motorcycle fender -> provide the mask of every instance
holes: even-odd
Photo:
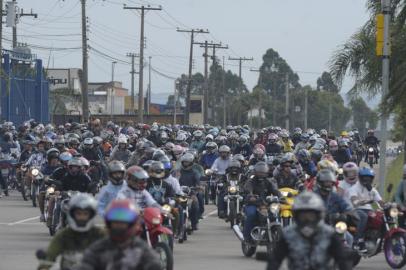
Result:
[[[401,228],[393,228],[385,235],[384,239],[386,242],[386,240],[391,238],[394,234],[399,233],[406,234],[406,230]]]
[[[171,230],[168,228],[164,226],[159,226],[152,228],[150,232],[151,235],[155,235],[164,234],[171,235],[173,234],[172,230]]]
[[[281,217],[285,218],[289,218],[292,217],[292,213],[289,209],[289,211],[282,211],[281,213]]]

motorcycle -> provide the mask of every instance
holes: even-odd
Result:
[[[398,227],[398,217],[400,214],[396,204],[388,204],[383,209],[379,207],[376,211],[371,211],[368,216],[368,220],[365,235],[365,244],[367,251],[364,253],[359,252],[358,255],[354,261],[354,265],[357,265],[360,261],[362,257],[365,258],[371,257],[383,252],[386,260],[389,266],[394,269],[399,269],[406,265],[406,230]],[[356,232],[356,228],[349,227],[349,232],[354,233]]]
[[[214,205],[217,201],[217,197],[219,189],[220,188],[222,188],[218,186],[222,184],[218,182],[218,176],[216,172],[210,169],[206,169],[205,173],[208,178],[208,186],[207,184],[208,193],[207,191],[208,197],[208,201],[212,201]]]
[[[284,228],[292,224],[293,218],[293,213],[292,208],[295,196],[299,195],[299,191],[291,188],[280,188],[279,191],[282,194],[284,203],[282,205],[281,203],[280,214],[281,222]]]
[[[37,203],[38,195],[40,191],[40,187],[42,182],[44,178],[43,174],[41,172],[39,167],[32,166],[28,172],[28,180],[29,178],[31,184],[30,191],[30,195],[32,202],[33,207],[37,207]]]
[[[277,241],[279,240],[282,234],[282,227],[280,217],[281,205],[281,200],[277,197],[268,196],[265,201],[260,204],[257,208],[258,220],[258,225],[253,228],[250,233],[253,243],[249,243],[245,240],[239,225],[234,225],[232,229],[241,242],[242,251],[245,257],[250,257],[256,253],[258,246],[266,246],[266,255],[267,257],[272,253],[276,246]],[[257,253],[257,258],[263,257]]]
[[[243,202],[243,198],[239,193],[239,188],[238,181],[234,180],[230,180],[232,181],[228,181],[227,192],[227,193],[224,197],[224,201],[226,202],[227,206],[227,219],[230,223],[231,229],[235,224],[239,224],[241,219],[241,211],[240,207],[242,200]]]
[[[169,270],[173,270],[173,262],[174,262],[172,249],[170,248],[169,241],[169,237],[173,234],[170,229],[162,225],[163,221],[163,218],[161,214],[160,209],[151,207],[145,208],[143,213],[144,227],[144,231],[147,243],[158,253],[161,261],[162,269]]]
[[[179,217],[178,238],[178,243],[182,243],[187,240],[187,236],[191,234],[193,230],[192,229],[191,222],[189,216],[189,210],[191,207],[192,201],[191,194],[192,196],[192,191],[189,187],[181,186],[183,193],[184,194],[178,195],[177,194],[175,200],[179,209],[181,209],[179,213]]]
[[[63,192],[54,191],[55,201],[54,208],[49,210],[52,211],[52,218],[48,216],[47,217],[47,222],[46,222],[49,229],[50,235],[54,235],[57,231],[66,227],[67,225],[67,214],[69,210],[69,202],[72,197],[73,196],[79,192],[77,191],[61,191]],[[51,191],[53,190],[48,190]]]
[[[373,165],[375,162],[375,149],[373,147],[369,147],[367,151],[367,157],[368,163],[371,169],[372,167],[373,169]]]
[[[16,163],[14,159],[9,155],[3,154],[1,154],[0,167],[1,172],[3,181],[4,181],[4,192],[7,197],[10,190],[19,190],[20,188],[19,184],[15,176],[12,172]]]

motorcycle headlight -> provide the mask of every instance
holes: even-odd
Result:
[[[277,214],[279,212],[280,208],[280,204],[278,203],[271,203],[270,207],[270,211],[274,214]]]
[[[336,232],[340,234],[344,234],[347,230],[347,224],[345,222],[339,221],[341,222],[336,223],[335,228]]]
[[[374,152],[374,150],[371,146],[368,150],[370,152]]]
[[[281,193],[284,197],[288,197],[289,192],[285,191],[281,191]]]
[[[153,218],[152,219],[152,224],[155,225],[159,225],[161,223],[161,219],[157,217]]]
[[[213,171],[210,169],[206,169],[205,172],[206,175],[209,176],[213,174]]]
[[[170,213],[172,209],[172,207],[170,205],[166,204],[162,206],[162,210],[166,213]]]
[[[53,187],[49,187],[46,192],[49,194],[53,194],[55,190]]]
[[[399,213],[399,210],[398,209],[393,207],[393,208],[390,209],[389,213],[392,218],[394,218],[398,217]]]
[[[38,176],[39,172],[39,170],[35,168],[31,170],[31,174],[34,176]]]
[[[233,194],[237,192],[237,187],[233,186],[231,186],[228,188],[228,192]]]

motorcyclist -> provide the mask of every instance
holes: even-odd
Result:
[[[86,174],[84,174],[82,168],[83,164],[80,158],[75,157],[68,161],[68,171],[62,177],[60,181],[60,186],[57,186],[57,189],[63,191],[72,191],[89,192],[92,190],[91,181],[90,177]]]
[[[273,173],[274,179],[276,180],[278,188],[282,188],[287,187],[294,189],[298,188],[300,184],[300,181],[296,170],[292,168],[294,162],[286,157],[283,157],[280,162],[280,163],[275,169]]]
[[[371,129],[367,131],[367,135],[364,140],[365,149],[368,150],[368,148],[372,147],[374,150],[375,158],[376,162],[379,158],[379,145],[380,141],[378,139],[374,134],[374,130]],[[365,162],[367,162],[368,155],[366,153],[365,156]]]
[[[266,154],[269,156],[274,156],[278,155],[282,153],[282,148],[280,144],[278,144],[278,137],[276,134],[272,133],[271,132],[268,136],[268,144],[266,147]]]
[[[301,140],[301,136],[302,132],[301,128],[297,127],[294,130],[293,134],[292,135],[292,143],[293,141],[294,145],[297,145]]]
[[[406,165],[404,165],[403,168],[403,177],[398,186],[395,195],[395,201],[398,206],[400,209],[404,214],[403,215],[399,215],[399,226],[403,228],[405,228],[406,226],[405,222],[406,206]]]
[[[193,132],[193,139],[190,145],[191,150],[192,149],[196,149],[198,152],[199,153],[203,151],[205,143],[203,139],[203,133],[201,130],[197,130]]]
[[[217,153],[217,148],[218,150],[217,144],[214,142],[208,142],[205,147],[206,149],[203,153],[200,159],[200,163],[204,169],[206,169],[211,168],[216,159],[219,157]]]
[[[254,167],[253,172],[253,176],[247,180],[244,187],[245,197],[245,205],[244,210],[245,216],[243,232],[244,238],[248,243],[252,241],[251,235],[250,234],[253,228],[255,227],[257,218],[257,207],[267,196],[272,195],[278,196],[280,195],[277,189],[276,183],[268,178],[268,172],[269,168],[265,162],[258,162]]]
[[[340,270],[352,269],[352,261],[348,260],[347,253],[340,238],[335,233],[334,229],[324,223],[325,206],[321,198],[316,194],[309,192],[304,192],[296,197],[292,210],[295,223],[284,230],[281,236],[278,240],[272,254],[268,258],[267,270],[278,270],[286,257],[288,261],[288,269],[293,270],[312,270],[316,269],[321,270],[331,269],[329,260],[333,259]]]
[[[172,175],[171,173],[172,169],[172,164],[168,157],[166,155],[159,160],[160,161],[163,163],[164,167],[165,176],[164,177],[164,181],[171,185],[171,186],[175,193],[179,195],[182,194],[181,188],[179,182],[179,180],[173,176]]]
[[[110,203],[110,202],[116,198],[118,193],[126,184],[124,180],[126,170],[124,165],[121,161],[113,160],[108,165],[108,172],[109,180],[106,186],[102,187],[102,188],[97,196],[98,202],[97,212],[100,216],[104,216],[104,212],[107,207]]]
[[[159,161],[153,161],[150,166],[148,172],[149,176],[148,183],[146,189],[152,196],[156,202],[162,205],[171,201],[175,197],[175,193],[171,185],[164,181],[163,179],[165,176],[165,169],[163,163]]]
[[[296,155],[298,161],[306,174],[307,174],[311,177],[312,177],[316,176],[317,172],[317,168],[314,162],[312,161],[311,156],[309,151],[305,149],[302,149],[298,151]]]
[[[161,270],[162,268],[160,260],[155,252],[149,247],[147,243],[136,236],[141,229],[139,214],[137,207],[131,200],[114,200],[110,205],[106,211],[104,218],[107,228],[108,236],[99,240],[94,243],[85,251],[79,270],[99,270],[122,269],[153,270]]]
[[[302,133],[300,137],[300,141],[296,144],[294,153],[295,152],[296,154],[299,150],[304,149],[308,149],[310,145],[309,140],[309,135],[306,133]]]
[[[364,236],[367,224],[369,212],[373,211],[372,203],[375,202],[379,204],[382,208],[384,206],[384,202],[381,196],[377,190],[373,188],[372,183],[375,176],[373,170],[364,167],[359,170],[358,179],[359,177],[359,181],[352,186],[348,191],[350,199],[352,203],[356,209],[360,220],[357,227],[357,232],[355,236],[356,245],[355,247],[361,252],[365,252],[366,250],[364,239]]]
[[[332,170],[324,169],[319,171],[317,175],[316,186],[314,192],[320,196],[324,202],[326,210],[326,223],[333,226],[339,221],[344,221],[348,224],[349,223],[355,224],[357,220],[358,222],[358,217],[353,207],[350,202],[342,198],[339,194],[334,191],[334,187],[336,182],[336,176],[330,171]],[[348,245],[352,248],[353,239],[352,235],[346,232],[346,237]]]
[[[80,152],[81,152],[82,156],[84,157],[91,162],[98,162],[101,160],[101,156],[99,156],[98,150],[94,148],[94,143],[93,138],[85,138],[83,142],[83,146]]]
[[[132,199],[141,210],[147,207],[155,207],[160,208],[160,205],[155,201],[151,195],[146,189],[147,185],[147,181],[149,177],[148,173],[142,168],[138,166],[132,166],[127,169],[126,176],[127,185],[123,186],[121,190],[117,193],[117,199]]]
[[[343,168],[344,180],[339,182],[338,188],[338,192],[342,197],[348,201],[350,201],[349,195],[348,193],[351,187],[358,181],[358,177],[359,169],[357,165],[353,162],[348,162],[343,165]]]
[[[61,135],[57,136],[54,142],[55,149],[56,147],[61,153],[67,151],[67,148],[65,146],[65,140],[63,136],[64,135]]]
[[[200,186],[200,179],[197,173],[193,169],[193,160],[190,156],[190,153],[187,153],[181,157],[181,167],[179,171],[179,182],[180,186],[186,186],[192,188],[196,188]],[[197,192],[193,199],[192,205],[190,211],[190,216],[193,230],[197,230],[198,221],[199,217],[203,214],[204,210],[204,201],[203,194]]]
[[[251,166],[252,164],[252,166],[259,162],[265,162],[267,161],[267,157],[265,154],[265,147],[262,145],[259,144],[254,146],[253,153],[250,158],[249,160],[249,164],[247,165]]]
[[[59,158],[60,164],[63,166],[61,166],[55,170],[50,178],[54,179],[55,180],[61,180],[64,175],[68,172],[68,163],[73,157],[68,151],[60,153]]]
[[[45,141],[42,140],[42,139],[37,142],[37,146],[36,150],[32,153],[28,160],[25,162],[25,166],[29,168],[29,167],[33,166],[41,168],[42,166],[46,161]]]
[[[338,163],[339,167],[342,167],[343,165],[344,164],[351,161],[351,152],[348,146],[348,145],[347,141],[342,139],[338,143],[338,149],[336,152],[332,153],[333,156],[335,161]]]
[[[77,154],[78,152],[79,147],[80,143],[78,139],[75,137],[70,137],[68,144],[69,148],[68,151],[73,155]]]
[[[289,139],[289,135],[287,131],[281,131],[280,134],[282,148],[284,153],[291,152],[293,152],[293,149],[294,145],[290,138]]]
[[[58,256],[62,256],[61,265],[60,264],[61,269],[71,269],[79,264],[83,255],[85,249],[94,242],[102,238],[105,234],[103,229],[95,226],[95,222],[97,214],[96,211],[97,202],[91,195],[80,193],[73,196],[70,200],[68,206],[67,219],[69,227],[63,229],[54,236],[51,241],[46,252],[46,261],[41,263],[38,269],[43,270],[50,269],[55,262]]]
[[[127,138],[123,135],[118,138],[118,143],[116,147],[113,150],[110,156],[110,160],[118,160],[123,162],[126,163],[129,161],[131,154],[131,153],[128,149],[128,142]]]
[[[250,157],[252,153],[252,149],[250,144],[249,143],[249,138],[245,135],[241,135],[238,140],[239,142],[238,146],[235,149],[234,154],[242,154],[245,158],[249,158]]]
[[[23,148],[21,154],[19,158],[19,162],[21,163],[25,163],[28,160],[32,153],[34,149],[35,143],[35,141],[29,140],[24,140],[23,143]]]
[[[220,156],[215,160],[211,168],[213,171],[220,175],[225,175],[226,171],[226,170],[229,166],[231,160],[230,153],[231,150],[230,149],[227,145],[222,145],[221,147],[220,145],[219,152]]]

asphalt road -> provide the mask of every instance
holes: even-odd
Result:
[[[265,269],[265,263],[257,261],[253,258],[245,258],[242,254],[239,241],[227,224],[213,215],[202,220],[199,231],[190,236],[187,242],[181,245],[179,244],[175,245],[175,270],[204,270],[208,269],[235,270],[250,270]],[[38,208],[33,208],[29,202],[24,202],[19,194],[15,192],[9,197],[0,198],[0,270],[12,269],[21,270],[30,270],[35,269],[37,265],[37,261],[34,255],[36,249],[46,247],[50,239],[45,224],[39,223]],[[375,269],[389,269],[382,255],[363,261],[357,269],[366,269],[370,270]],[[214,206],[208,206],[206,211],[213,214]]]

